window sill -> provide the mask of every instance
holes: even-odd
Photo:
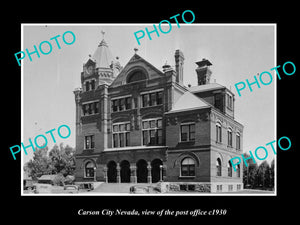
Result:
[[[126,112],[134,109],[136,108],[131,108],[133,109],[127,109],[123,110],[119,111],[121,110],[115,111],[110,112],[113,113]]]
[[[191,140],[189,141],[182,141],[178,142],[181,144],[182,143],[195,143],[195,140]]]
[[[156,104],[158,105],[148,106],[143,107],[142,105],[141,109],[144,109],[158,106],[162,106],[164,104]]]
[[[197,177],[195,176],[180,176],[177,178],[182,179],[188,179],[192,178],[193,179]]]
[[[83,115],[81,116],[83,117],[92,116],[101,114],[99,113],[93,113],[95,114]]]
[[[87,149],[83,149],[83,151],[91,151],[96,149],[94,148],[91,148]]]

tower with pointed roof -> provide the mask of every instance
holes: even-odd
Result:
[[[82,79],[86,86],[86,82],[89,82],[90,79],[95,78],[96,86],[98,85],[107,84],[107,85],[111,84],[114,79],[118,74],[122,68],[118,60],[118,57],[115,58],[113,57],[108,45],[104,39],[104,33],[102,30],[103,37],[101,41],[98,45],[93,55],[89,55],[89,59],[87,61],[83,66]]]

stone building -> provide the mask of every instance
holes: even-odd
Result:
[[[212,73],[210,69],[212,63],[206,59],[196,62],[195,75],[198,79],[198,86],[186,87],[183,83],[184,54],[179,50],[175,51],[175,69],[168,65],[164,65],[162,71],[156,68],[150,63],[137,54],[138,49],[123,68],[115,57],[114,59],[104,38],[99,44],[95,52],[83,66],[81,74],[81,88],[74,90],[76,107],[76,182],[93,181],[136,183],[153,183],[161,181],[167,182],[171,189],[210,192],[220,192],[235,191],[243,189],[242,176],[242,164],[237,167],[235,173],[229,161],[232,157],[240,156],[242,152],[243,126],[234,119],[234,95],[228,88],[216,83],[209,83]]]

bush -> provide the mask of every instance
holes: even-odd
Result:
[[[58,173],[53,180],[53,185],[58,186],[64,186],[65,181],[65,177],[60,173]]]

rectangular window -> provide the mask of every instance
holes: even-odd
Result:
[[[115,99],[111,100],[112,112],[115,112],[128,110],[132,108],[131,99],[131,97],[125,97],[127,98],[123,98]]]
[[[93,102],[91,103],[86,103],[82,105],[82,111],[84,116],[89,115],[91,115],[99,113],[99,102]]]
[[[140,95],[142,96],[142,107],[146,107],[151,106],[161,105],[162,103],[163,96],[162,91],[157,91],[159,92],[153,92],[145,94]]]
[[[94,135],[88,135],[90,136],[85,136],[85,149],[93,149],[95,146],[94,139]]]
[[[228,146],[231,147],[232,147],[232,131],[230,130],[227,131],[228,139]]]
[[[91,90],[95,90],[95,80],[91,80]]]
[[[124,147],[124,133],[119,133],[119,139],[120,143],[119,141],[119,147]]]
[[[113,134],[113,147],[118,147],[118,134]]]
[[[148,101],[149,103],[149,95],[148,94],[144,94],[143,96],[142,94],[142,107],[148,107],[149,106]]]
[[[181,142],[190,141],[194,141],[195,139],[195,125],[194,123],[192,124],[185,124],[181,125]]]
[[[150,96],[150,104],[148,105],[152,106],[155,106],[156,104],[156,93],[151,93]]]
[[[94,113],[99,113],[99,102],[94,102]]]
[[[158,119],[151,119],[143,120],[142,123],[142,131],[143,141],[143,145],[162,145],[162,123],[162,119],[160,118],[156,118]]]
[[[90,84],[88,80],[85,84],[86,90],[87,91],[91,90],[90,89]]]
[[[161,92],[157,92],[157,105],[163,104],[162,103],[162,92],[160,91]]]
[[[112,125],[113,141],[113,147],[116,148],[121,147],[130,146],[130,122],[126,122],[124,123],[117,123]]]
[[[239,150],[240,150],[240,135],[236,135],[236,149]]]
[[[143,145],[148,145],[149,143],[148,135],[148,131],[142,131],[143,137]]]
[[[216,141],[220,143],[222,142],[221,126],[222,125],[217,124],[216,127]]]
[[[125,104],[126,110],[132,109],[131,108],[131,98],[129,97],[128,96],[125,100]]]
[[[121,99],[119,99],[119,111],[121,111],[125,110],[125,99],[123,98]]]

